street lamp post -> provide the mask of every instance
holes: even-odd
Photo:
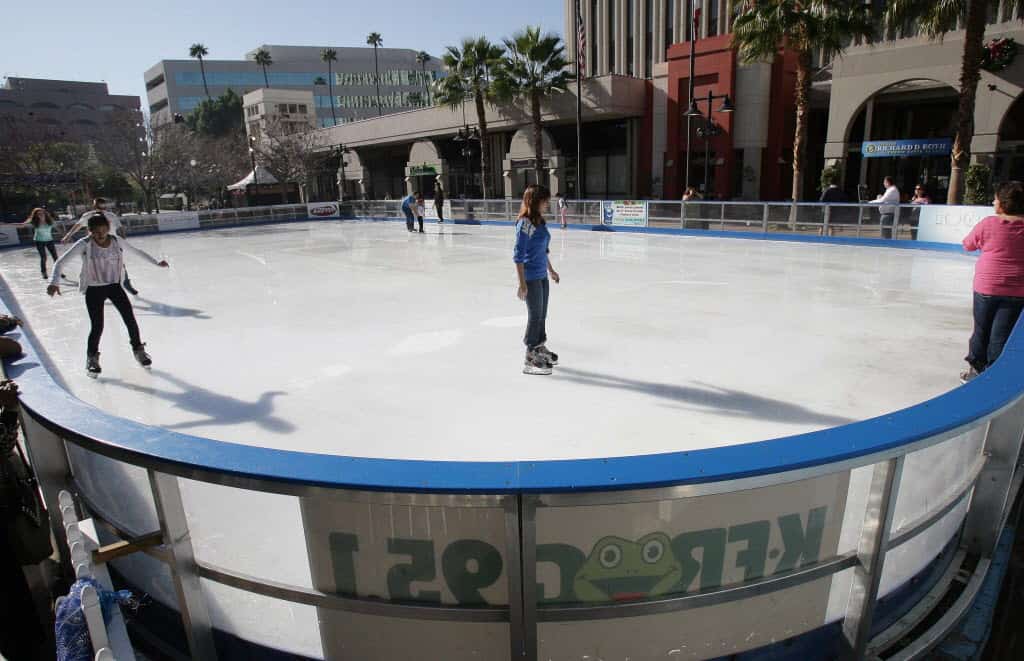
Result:
[[[481,140],[479,130],[475,127],[469,127],[468,124],[461,128],[453,139],[455,142],[464,143],[461,152],[466,160],[467,181],[466,186],[465,196],[469,198],[469,189],[472,176],[471,156],[473,152],[472,147],[470,143],[474,141],[478,142]]]
[[[190,159],[190,187],[189,208],[190,210],[194,207],[195,187],[195,168],[198,162],[194,159]]]
[[[722,134],[722,129],[714,124],[713,117],[713,112],[730,113],[735,110],[728,94],[716,95],[709,89],[707,96],[699,100],[706,101],[708,105],[708,109],[706,117],[698,107],[696,98],[691,97],[690,105],[686,113],[687,120],[698,117],[703,120],[703,127],[698,129],[698,134],[704,141],[705,150],[704,169],[704,195],[708,192],[710,160],[710,138]],[[722,103],[717,110],[713,110],[713,102],[717,99],[722,99]],[[687,172],[689,172],[690,155],[689,143],[687,149]],[[687,174],[687,188],[689,185],[689,175]]]
[[[344,203],[344,189],[346,180],[345,173],[345,168],[346,164],[344,156],[352,151],[345,144],[340,144],[337,148],[337,152],[339,157],[340,175],[341,175],[338,188],[339,201]]]
[[[701,7],[701,0],[692,0],[691,21],[689,45],[688,99],[689,109],[686,115],[686,155],[684,192],[690,187],[691,143],[691,136],[692,132],[691,123],[692,116],[689,111],[695,109],[695,98],[694,94],[695,80],[695,44],[697,37]]]

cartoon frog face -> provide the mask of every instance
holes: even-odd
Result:
[[[574,580],[574,588],[577,599],[584,602],[597,601],[625,601],[658,596],[671,590],[681,578],[682,570],[672,550],[669,537],[663,533],[651,533],[635,542],[615,536],[605,537],[596,544],[587,560],[577,573]]]

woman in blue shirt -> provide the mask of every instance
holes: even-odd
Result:
[[[40,258],[40,266],[43,279],[48,279],[47,266],[47,250],[54,261],[58,259],[53,237],[53,226],[54,220],[52,215],[48,210],[41,208],[34,208],[25,222],[20,224],[24,226],[32,225],[34,229],[33,239]]]
[[[557,284],[561,278],[551,264],[549,257],[550,235],[543,214],[549,210],[551,194],[545,186],[533,184],[526,188],[516,226],[516,242],[514,256],[519,283],[518,297],[528,304],[528,322],[524,341],[526,345],[526,355],[523,372],[527,374],[550,375],[558,360],[557,355],[546,348],[546,319],[548,307],[549,289],[548,273]]]

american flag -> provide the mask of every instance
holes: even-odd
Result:
[[[584,19],[582,13],[582,2],[577,2],[577,73],[578,77],[585,77],[586,67],[586,32]]]

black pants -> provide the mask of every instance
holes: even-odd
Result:
[[[128,332],[133,349],[138,348],[142,345],[139,328],[135,318],[131,304],[124,290],[120,284],[113,284],[101,286],[89,286],[86,291],[86,303],[91,325],[87,350],[89,355],[99,353],[99,344],[104,328],[104,303],[109,299],[120,314]]]
[[[975,292],[973,308],[974,322],[974,331],[970,340],[967,361],[979,374],[990,366],[1000,355],[1024,307],[1024,298],[985,295]]]
[[[40,265],[41,271],[44,276],[47,274],[47,251],[55,262],[58,258],[54,241],[35,241],[35,245],[40,257]]]
[[[528,309],[528,322],[524,341],[528,349],[532,350],[546,342],[546,318],[548,309],[549,291],[549,282],[547,278],[527,281],[527,296],[526,301]]]
[[[407,228],[410,232],[414,230],[414,221],[415,217],[411,209],[403,208],[403,212],[405,216]]]
[[[443,201],[439,202],[435,201],[435,207],[439,221],[443,223],[444,222],[443,213],[443,208],[444,204]]]

